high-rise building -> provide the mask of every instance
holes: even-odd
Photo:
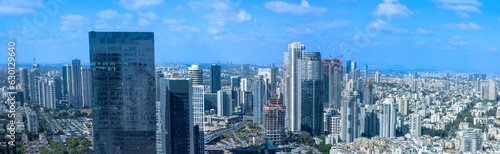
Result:
[[[420,114],[416,113],[412,114],[411,115],[410,128],[410,132],[413,137],[417,138],[421,136],[421,118]]]
[[[413,80],[412,83],[411,87],[412,91],[413,92],[417,92],[418,90],[418,84],[417,80]]]
[[[178,153],[193,154],[197,152],[198,148],[198,144],[195,140],[199,130],[195,130],[194,120],[198,120],[198,118],[195,119],[193,111],[194,107],[193,98],[193,87],[191,79],[173,78],[163,78],[160,82],[160,120],[158,123],[161,127],[159,135],[157,137],[159,141],[158,148],[156,153],[168,154]]]
[[[92,92],[91,75],[90,68],[88,67],[82,67],[82,89],[83,95],[82,93],[83,103],[83,107],[88,108],[90,108],[92,105]]]
[[[265,128],[266,140],[269,140],[273,142],[273,145],[282,145],[286,144],[285,141],[286,137],[285,136],[286,133],[285,128],[285,108],[283,105],[281,100],[271,99],[266,103],[268,104],[264,105],[263,106],[265,114],[265,122],[264,124]]]
[[[246,78],[241,78],[240,87],[240,91],[247,91],[248,89],[248,79]]]
[[[482,87],[481,84],[481,79],[479,78],[477,78],[476,83],[476,93],[481,93],[482,88],[481,90]]]
[[[254,83],[253,88],[253,107],[254,123],[256,123],[260,125],[263,125],[264,123],[264,114],[263,107],[267,101],[267,97],[266,97],[264,80],[263,80],[262,76],[259,76],[259,80],[258,78]]]
[[[362,65],[361,73],[361,77],[362,77],[364,81],[368,81],[368,65],[364,64],[365,65]]]
[[[72,60],[71,74],[72,80],[71,78],[72,83],[72,87],[71,92],[72,99],[70,99],[70,103],[73,107],[75,109],[80,109],[83,107],[82,86],[81,71],[81,67],[80,60],[79,59],[76,59]]]
[[[68,100],[67,95],[68,97],[68,70],[69,70],[71,69],[67,68],[71,66],[67,65],[67,64],[62,66],[62,71],[61,75],[62,79],[62,92],[63,98],[64,100]]]
[[[67,101],[70,102],[72,102],[73,97],[72,96],[72,79],[73,81],[72,76],[72,66],[70,65],[65,65],[64,64],[63,69],[65,68],[66,71],[64,72],[67,74],[63,75],[65,74],[62,75],[66,76],[66,86],[67,92],[65,96]]]
[[[355,74],[356,76],[357,63],[353,61],[350,62],[350,63],[349,78],[355,80],[353,79],[357,79],[356,78]]]
[[[192,66],[188,68],[188,77],[192,79],[193,85],[203,85],[203,70],[201,66],[199,65],[192,65]]]
[[[24,100],[30,100],[29,95],[30,90],[29,87],[29,78],[28,69],[26,68],[20,68],[20,80],[21,90],[23,93]]]
[[[364,87],[363,90],[363,104],[367,105],[369,104],[373,104],[373,84],[372,84],[368,82],[367,82]]]
[[[233,111],[232,102],[232,91],[230,90],[219,90],[217,93],[217,116],[221,117],[224,116],[231,116]]]
[[[160,101],[160,83],[161,79],[165,77],[165,76],[164,72],[160,70],[156,70],[155,74],[156,90],[156,100],[157,102]]]
[[[38,127],[39,125],[37,116],[36,112],[34,112],[30,110],[31,111],[26,112],[27,122],[28,122],[27,127],[29,132],[32,133],[37,134],[38,132]]]
[[[476,153],[482,149],[482,137],[481,139],[482,130],[480,129],[476,129],[468,128],[470,129],[466,129],[462,132],[460,132],[460,141],[460,152],[465,153]]]
[[[89,36],[90,64],[92,79],[92,91],[93,103],[92,107],[93,119],[93,145],[94,153],[156,153],[156,128],[155,79],[154,46],[154,33],[150,32],[98,32],[90,31]],[[187,117],[177,116],[180,118],[189,118]]]
[[[231,97],[233,110],[232,108],[233,111],[235,107],[239,106],[240,103],[238,102],[241,100],[238,100],[238,92],[240,91],[241,81],[241,77],[239,76],[231,76],[231,86],[230,84],[231,90]]]
[[[37,82],[39,75],[40,77],[40,69],[39,64],[33,64],[33,66],[30,73],[29,74],[29,98],[33,101],[38,102],[38,94],[39,94],[37,90],[38,88],[38,80]]]
[[[396,107],[397,107],[392,98],[386,98],[382,104],[380,106],[380,117],[379,115],[380,123],[380,131],[379,135],[382,137],[396,137],[396,118],[397,112]]]
[[[253,114],[253,96],[252,91],[241,91],[240,100],[241,98],[242,106],[242,112],[247,114]]]
[[[276,86],[277,82],[276,77],[276,68],[274,67],[270,68],[259,68],[258,71],[258,75],[262,75],[266,82],[266,85],[271,93],[274,93],[276,90]]]
[[[377,71],[374,76],[376,84],[377,83],[379,83],[381,78],[380,77],[380,73]]]
[[[198,126],[198,132],[197,140],[194,141],[197,142],[197,146],[194,148],[197,148],[197,153],[202,154],[204,154],[204,126],[204,98],[204,86],[202,85],[193,85],[193,109],[194,115],[193,113],[194,122],[194,126]]]
[[[301,78],[300,73],[300,59],[303,52],[305,52],[305,46],[299,42],[295,42],[288,45],[288,52],[284,52],[284,65],[285,63],[284,73],[285,87],[284,96],[285,96],[284,100],[286,108],[286,117],[285,121],[287,129],[295,133],[299,133],[301,131],[300,126],[301,123],[300,118],[300,107],[301,103],[300,96]]]
[[[367,137],[369,138],[374,136],[379,135],[380,130],[380,123],[378,115],[378,110],[374,109],[375,108],[371,105],[365,105],[361,110],[360,130],[363,131],[360,133],[365,135],[362,137]]]
[[[409,104],[407,99],[405,98],[400,98],[402,99],[398,99],[399,109],[399,113],[400,111],[403,116],[404,116],[408,115],[409,109]]]
[[[491,100],[496,101],[497,99],[496,83],[495,80],[491,79],[490,79],[488,83],[488,89],[489,87],[488,91],[489,95],[488,93],[488,100]]]
[[[210,93],[217,93],[217,91],[221,90],[221,65],[213,64],[211,66],[210,78],[211,84],[210,83],[211,89]]]
[[[323,74],[321,57],[319,52],[303,52],[302,56],[301,65],[301,87],[300,91],[301,107],[300,105],[301,130],[310,132],[314,136],[320,135],[322,129],[321,125],[323,120],[323,85],[322,80]]]
[[[241,76],[244,78],[249,78],[250,76],[250,69],[249,64],[242,64],[241,69]]]
[[[342,100],[341,115],[341,133],[340,137],[344,143],[350,143],[354,141],[354,139],[358,138],[360,134],[359,129],[360,131],[360,121],[358,116],[360,113],[360,97],[357,91],[345,91],[345,95]]]
[[[328,86],[329,104],[329,108],[340,109],[341,103],[342,82],[342,72],[341,67],[339,61],[336,62],[329,66],[328,74],[329,78],[328,79],[329,84]],[[326,81],[326,80],[327,79],[323,80]]]
[[[330,108],[325,111],[324,118],[324,130],[326,134],[329,134],[340,135],[341,129],[340,125],[341,123],[341,115],[336,113],[335,110]]]

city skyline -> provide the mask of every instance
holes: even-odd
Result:
[[[339,45],[349,49],[349,53],[344,55],[343,59],[351,59],[361,64],[378,65],[400,65],[422,67],[435,67],[442,70],[497,72],[500,63],[493,58],[499,56],[498,45],[493,41],[495,34],[500,34],[500,30],[493,28],[500,24],[500,13],[494,9],[500,2],[494,1],[444,1],[440,0],[419,2],[411,1],[348,1],[344,0],[320,1],[253,1],[243,3],[239,1],[190,1],[186,2],[158,0],[142,3],[123,0],[112,2],[101,2],[93,1],[85,2],[73,1],[63,4],[57,3],[59,9],[49,16],[46,24],[35,26],[36,30],[24,36],[25,19],[33,24],[32,16],[38,13],[47,13],[44,9],[50,5],[45,2],[36,0],[27,0],[31,5],[13,4],[0,9],[0,18],[10,22],[0,25],[0,40],[7,41],[11,36],[18,41],[17,63],[32,63],[35,56],[37,63],[67,63],[73,59],[81,59],[83,65],[89,62],[86,41],[88,31],[149,31],[155,33],[156,62],[203,63],[229,62],[240,63],[281,63],[285,46],[290,42],[298,41],[307,46],[308,51],[322,53],[322,58],[329,58],[330,52],[327,47],[335,48],[334,59],[339,52]],[[83,9],[79,6],[97,6]],[[14,8],[18,11],[8,11]],[[1,59],[8,55],[1,55]],[[97,3],[104,5],[93,5]]]

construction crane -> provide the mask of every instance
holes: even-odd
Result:
[[[276,120],[278,123],[279,111],[278,104],[279,96],[279,94],[276,98]]]
[[[343,52],[341,52],[338,56],[339,58],[340,70],[341,72],[343,67],[342,66],[342,57],[343,53],[345,53],[348,49],[348,48]],[[342,51],[341,44],[340,46],[340,51]]]

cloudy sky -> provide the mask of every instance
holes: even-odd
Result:
[[[334,0],[309,1],[301,0],[281,1],[245,1],[211,0],[207,1],[163,0],[115,0],[106,2],[95,0],[78,1],[72,0],[0,0],[0,47],[7,49],[7,39],[12,38],[17,40],[18,63],[31,63],[35,55],[37,63],[69,63],[71,59],[80,58],[84,64],[89,62],[88,39],[88,31],[149,31],[155,33],[155,42],[156,60],[165,62],[200,63],[215,63],[219,60],[223,63],[283,63],[282,53],[287,50],[287,44],[293,42],[302,42],[309,51],[320,51],[325,58],[329,58],[332,51],[335,58],[340,52],[340,43],[343,51],[348,48],[348,52],[344,53],[343,59],[351,59],[362,64],[375,65],[405,65],[423,67],[429,66],[452,70],[485,71],[500,71],[500,40],[500,1],[456,0]],[[0,64],[7,63],[7,54],[0,54]]]

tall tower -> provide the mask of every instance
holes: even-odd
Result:
[[[93,116],[93,148],[95,153],[156,153],[156,126],[155,83],[154,42],[154,33],[150,32],[98,32],[90,31],[89,36],[90,64],[92,78]]]
[[[21,89],[23,93],[24,100],[27,100],[31,99],[29,97],[29,90],[30,92],[29,85],[29,80],[28,69],[26,68],[20,68],[20,79]]]
[[[72,98],[70,102],[70,104],[72,104],[74,109],[81,109],[83,106],[82,88],[81,69],[81,64],[79,59],[75,59],[73,60],[72,61],[71,73],[72,79],[72,85],[71,94]]]
[[[265,87],[264,82],[262,76],[259,76],[259,79],[256,80],[253,86],[253,103],[254,107],[253,108],[254,122],[260,125],[263,125],[264,123],[264,116],[263,107],[265,103],[266,101],[267,103],[267,98],[265,99],[266,94],[265,93]]]
[[[213,64],[211,66],[210,78],[211,84],[210,83],[211,89],[210,93],[217,93],[217,91],[221,90],[221,65]]]
[[[410,128],[411,126],[410,130],[410,134],[411,133],[413,137],[417,138],[421,136],[421,119],[420,115],[421,114],[415,113],[411,115]]]
[[[323,73],[321,57],[320,52],[303,52],[301,62],[301,82],[300,93],[299,97],[301,101],[300,113],[301,121],[301,130],[310,132],[313,136],[320,135],[321,131],[321,126],[323,119],[323,80],[322,81]]]
[[[360,134],[359,129],[360,131],[360,121],[358,116],[360,113],[360,95],[356,92],[358,91],[345,91],[345,95],[342,100],[341,115],[341,138],[344,143],[349,143],[354,142],[354,139],[358,138]]]
[[[191,77],[193,84],[194,85],[203,85],[203,70],[201,66],[199,65],[192,65],[192,66],[188,68],[188,75],[190,79]]]
[[[329,79],[328,77],[329,83],[329,91],[328,89],[329,94],[328,94],[330,99],[329,100],[329,107],[332,108],[336,109],[340,109],[341,103],[342,80],[342,72],[341,68],[340,63],[336,63],[332,65],[331,65],[328,73],[329,75]]]
[[[158,122],[162,129],[159,137],[161,141],[158,147],[162,146],[160,151],[158,149],[157,153],[167,154],[174,153],[194,154],[197,149],[195,145],[199,144],[195,141],[196,135],[194,121],[199,119],[194,119],[193,106],[193,88],[191,79],[173,78],[168,79],[163,77],[160,82],[161,86],[160,87],[160,121]]]
[[[286,113],[286,125],[287,129],[295,133],[299,133],[301,131],[300,126],[301,122],[300,115],[300,109],[301,101],[299,97],[300,93],[301,82],[300,69],[300,61],[302,53],[306,51],[304,45],[299,42],[295,42],[288,45],[288,52],[284,54],[285,56],[285,72],[284,76],[285,80],[285,104],[287,112]]]
[[[68,100],[68,75],[69,77],[68,73],[68,70],[71,70],[67,67],[70,67],[70,65],[66,65],[68,64],[62,66],[62,71],[61,75],[62,79],[62,92],[63,98],[64,100]]]
[[[198,131],[195,142],[196,142],[197,146],[195,146],[196,150],[195,151],[200,154],[204,154],[204,125],[204,86],[202,85],[193,85],[193,90],[192,94],[193,98],[193,109],[194,115],[193,113],[194,122],[194,126],[198,126],[196,127],[199,129],[194,131]]]
[[[217,116],[221,117],[222,116],[231,116],[232,114],[233,109],[232,104],[232,99],[231,94],[232,96],[232,91],[230,90],[219,90],[217,93]]]
[[[37,90],[38,88],[38,78],[40,75],[40,69],[39,64],[33,64],[33,66],[30,73],[29,74],[29,86],[30,92],[29,90],[30,99],[33,101],[38,102],[38,95],[39,95]]]
[[[394,103],[392,98],[386,98],[381,106],[380,111],[380,136],[383,137],[395,137],[396,135],[396,104]]]
[[[497,98],[497,95],[496,84],[495,80],[491,79],[490,78],[488,85],[489,83],[488,89],[489,87],[488,93],[489,91],[488,97],[489,95],[489,100],[495,100],[496,102]]]
[[[82,67],[82,87],[83,95],[82,93],[83,101],[83,107],[88,108],[92,106],[92,94],[91,75],[90,68],[88,67]]]

